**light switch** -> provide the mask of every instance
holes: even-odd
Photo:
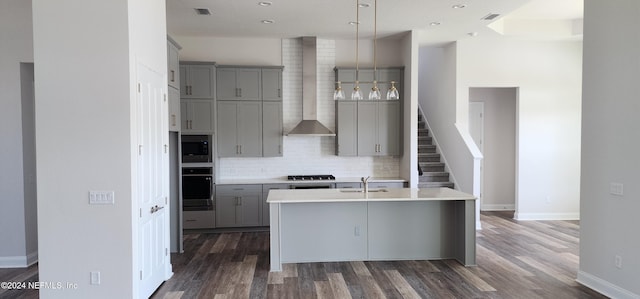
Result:
[[[100,272],[98,271],[94,271],[90,272],[90,284],[93,285],[99,285],[101,282]]]
[[[89,194],[89,204],[94,205],[113,205],[114,203],[114,191],[90,191]]]
[[[610,194],[619,196],[623,196],[624,195],[623,184],[621,183],[611,183],[610,186]]]

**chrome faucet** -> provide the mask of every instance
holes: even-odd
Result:
[[[361,180],[363,184],[363,191],[366,195],[368,192],[368,182],[370,178],[370,176],[365,177],[367,178],[363,177],[362,176]]]

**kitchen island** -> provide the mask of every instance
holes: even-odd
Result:
[[[475,212],[475,196],[447,188],[389,188],[387,189],[372,189],[365,193],[362,189],[271,190],[267,199],[270,210],[270,219],[271,271],[282,271],[282,263],[394,260],[420,260],[455,259],[465,266],[476,265]]]

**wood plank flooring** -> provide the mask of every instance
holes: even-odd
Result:
[[[516,221],[512,219],[513,213],[492,213],[482,212],[481,219],[484,229],[477,232],[477,267],[464,267],[454,260],[375,262],[348,262],[285,264],[282,273],[269,273],[269,234],[265,232],[211,234],[186,234],[184,242],[185,253],[172,255],[174,276],[160,287],[152,298],[405,298],[607,298],[575,282],[578,266],[579,226],[577,221]],[[33,267],[25,270],[0,269],[0,281],[37,280],[37,268]],[[37,291],[23,292],[4,292],[0,289],[0,298],[37,298]]]

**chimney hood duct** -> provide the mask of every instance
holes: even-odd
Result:
[[[302,121],[292,130],[286,135],[290,136],[335,136],[337,135],[317,120],[317,42],[316,37],[302,37],[302,71],[303,75],[302,82],[303,86],[302,111]]]

